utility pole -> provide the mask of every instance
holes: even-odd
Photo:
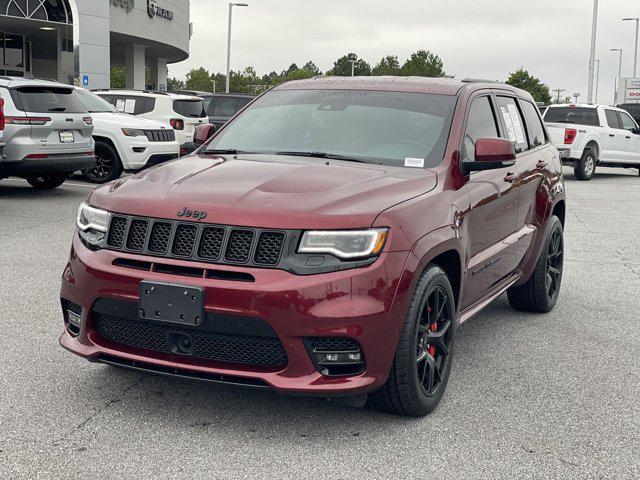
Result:
[[[593,101],[594,73],[594,66],[596,43],[597,20],[598,8],[598,0],[594,0],[593,11],[592,23],[591,42],[589,60],[588,92],[587,98],[587,102],[590,103]]]
[[[597,64],[595,75],[595,88],[594,99],[594,103],[598,104],[598,96],[599,76],[600,61],[601,60],[598,59],[594,60],[594,63],[598,63]]]
[[[249,5],[245,3],[229,3],[228,22],[228,27],[227,50],[227,61],[226,84],[226,93],[229,93],[230,89],[230,69],[231,47],[231,37],[232,15],[232,10],[234,6],[239,7],[248,7]]]
[[[565,91],[567,90],[563,89],[557,88],[559,89],[552,89],[553,92],[556,92],[557,96],[557,102],[559,105],[560,101],[560,94]]]
[[[634,57],[634,66],[633,73],[635,79],[637,76],[637,67],[638,49],[639,31],[640,21],[640,17],[630,17],[621,19],[624,21],[635,21],[635,34]]]

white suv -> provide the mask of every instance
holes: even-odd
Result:
[[[205,111],[202,98],[194,96],[160,92],[125,90],[98,90],[94,92],[116,107],[117,111],[143,117],[169,125],[175,130],[176,138],[181,146],[181,155],[185,155],[194,150],[193,137],[196,125],[209,122],[208,117]]]
[[[580,180],[591,180],[598,166],[636,168],[640,169],[640,130],[634,120],[626,111],[619,108],[601,105],[585,104],[562,104],[549,106],[544,113],[544,118],[551,140],[557,148],[563,163],[573,166],[576,178]]]
[[[82,171],[86,178],[95,183],[104,183],[119,177],[123,170],[130,172],[136,172],[148,167],[179,157],[180,149],[180,143],[176,140],[174,130],[162,123],[117,112],[111,104],[90,91],[80,88],[75,88],[75,94],[93,118],[94,128],[93,136],[96,143],[95,150],[96,162],[93,167]]]

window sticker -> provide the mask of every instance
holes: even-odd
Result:
[[[135,106],[136,100],[134,99],[126,99],[125,108],[124,107],[124,112],[129,114],[133,114],[135,110]]]
[[[120,112],[124,112],[125,108],[125,103],[124,99],[117,99],[116,104],[116,110]]]
[[[520,119],[516,105],[512,103],[508,103],[508,108],[513,124],[515,132],[516,139],[518,144],[525,144],[524,130],[522,125]]]
[[[404,166],[406,167],[423,168],[424,166],[424,159],[422,158],[405,158],[405,162]]]
[[[512,118],[507,107],[501,105],[500,109],[507,129],[508,140],[515,142],[516,140],[516,134]]]

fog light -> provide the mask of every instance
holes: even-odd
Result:
[[[353,339],[342,337],[308,337],[304,339],[305,345],[318,372],[326,376],[355,375],[362,373],[365,367],[364,355],[358,342]]]
[[[355,361],[359,362],[361,359],[361,354],[359,353],[350,353],[348,356],[349,360]]]
[[[333,362],[338,361],[338,354],[326,354],[325,357],[327,361],[331,361]]]
[[[67,312],[67,317],[70,324],[78,328],[80,328],[81,322],[81,315],[68,309]]]

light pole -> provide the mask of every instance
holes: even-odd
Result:
[[[595,51],[596,45],[597,16],[598,10],[598,0],[594,0],[593,11],[591,40],[589,60],[589,67],[588,90],[587,99],[588,103],[591,103],[593,98],[594,70]]]
[[[351,64],[351,77],[354,77],[355,71],[355,62],[356,64],[357,60],[348,60]]]
[[[637,68],[638,46],[638,38],[640,22],[640,17],[630,17],[621,19],[624,21],[635,21],[635,34],[634,57],[634,70],[633,68],[634,79],[637,75]]]
[[[565,89],[559,89],[561,88],[551,90],[557,93],[557,102],[559,105],[560,101],[560,94],[565,91]]]
[[[597,64],[595,76],[595,88],[594,99],[594,103],[598,104],[598,96],[599,76],[600,59],[595,59],[593,62]]]
[[[619,48],[611,48],[610,51],[619,53],[619,59],[618,74],[615,85],[614,98],[614,104],[616,103],[619,85],[622,69],[622,61],[623,49]]]
[[[231,43],[231,38],[232,16],[232,10],[234,6],[241,7],[248,7],[250,4],[242,3],[229,3],[228,26],[228,31],[227,54],[227,60],[226,83],[226,92],[229,93],[230,89],[230,65]]]

